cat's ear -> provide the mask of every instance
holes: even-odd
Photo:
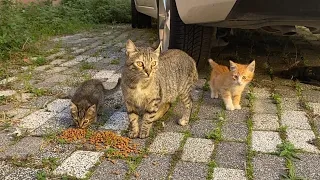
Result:
[[[247,67],[247,68],[250,72],[254,72],[255,68],[255,60],[253,60]]]
[[[77,106],[72,102],[71,103],[71,108],[70,106],[71,114],[77,114],[78,110]]]
[[[160,53],[162,48],[161,47],[161,42],[158,47],[154,52],[157,56],[158,58],[160,55]]]
[[[126,53],[129,57],[136,53],[137,51],[137,49],[133,42],[129,39],[126,44]]]
[[[94,118],[96,114],[96,104],[95,104],[91,106],[90,106],[86,112],[85,118],[86,117],[88,119]]]
[[[235,62],[234,64],[234,62],[230,60],[229,63],[230,61],[230,71],[236,71],[237,70],[237,66]]]

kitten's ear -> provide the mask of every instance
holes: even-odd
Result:
[[[253,60],[247,67],[248,70],[252,72],[254,72],[255,68],[255,60]]]
[[[88,119],[90,119],[94,117],[95,117],[96,113],[96,105],[95,104],[91,106],[90,106],[86,112],[85,118],[86,117]]]
[[[236,63],[234,63],[234,62],[230,60],[229,63],[230,61],[230,71],[236,71],[237,67]]]
[[[78,110],[77,106],[72,102],[71,103],[71,108],[70,106],[71,114],[77,114]]]
[[[159,58],[160,54],[162,48],[161,45],[162,47],[161,42],[158,47],[154,52]]]
[[[129,39],[126,44],[126,53],[129,57],[136,53],[137,51],[137,49],[133,42]]]

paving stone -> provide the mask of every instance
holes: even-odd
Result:
[[[217,145],[216,150],[215,161],[218,165],[219,167],[237,169],[245,169],[246,158],[246,154],[247,148],[246,144],[242,143],[232,142],[222,142]]]
[[[179,101],[173,109],[171,114],[168,116],[168,114],[166,114],[168,117],[163,123],[164,131],[167,132],[184,132],[190,129],[190,124],[183,126],[179,125],[178,122],[178,121],[182,116],[185,108],[183,104]],[[194,110],[195,106],[193,106],[192,111]]]
[[[84,48],[79,48],[81,49],[76,49],[71,53],[77,55],[82,53],[86,51],[86,49]]]
[[[254,114],[253,117],[253,129],[256,130],[277,130],[279,128],[278,117],[278,116],[270,114]]]
[[[50,96],[43,96],[34,98],[30,101],[30,100],[23,104],[21,107],[26,108],[34,108],[36,109],[43,108],[50,102],[54,100],[54,97]]]
[[[17,93],[15,90],[2,90],[4,91],[0,91],[0,97],[3,96],[8,97],[6,96],[11,96]]]
[[[191,95],[193,102],[195,102],[199,101],[202,97],[202,95],[203,91],[201,90],[194,89],[193,91],[192,89]]]
[[[277,148],[276,146],[279,144],[281,144],[281,140],[279,135],[277,132],[265,131],[253,131],[252,134],[252,146],[253,150],[261,152],[269,153],[274,152],[278,149]]]
[[[213,105],[208,105],[202,104],[199,109],[198,115],[199,119],[204,120],[212,120],[216,118],[217,117],[217,113],[221,111],[222,109],[222,107],[218,107]]]
[[[319,180],[320,178],[320,156],[316,154],[300,154],[299,156],[300,160],[295,162],[294,163],[295,168],[297,176],[306,178],[309,180]]]
[[[172,176],[172,179],[177,180],[202,180],[206,179],[207,173],[207,165],[203,163],[199,163],[189,162],[179,161],[176,166]]]
[[[165,179],[170,168],[170,156],[168,155],[164,155],[152,154],[145,158],[143,159],[136,171],[139,175],[139,177],[137,178],[132,177],[131,179],[149,179],[152,177],[153,180],[160,180]]]
[[[269,99],[271,95],[270,91],[268,89],[264,88],[254,88],[254,94],[257,99]]]
[[[253,175],[255,180],[276,180],[281,179],[281,175],[286,174],[287,174],[286,169],[286,164],[285,159],[282,158],[274,155],[264,154],[257,154],[253,159],[253,167],[254,173]]]
[[[25,128],[31,131],[39,127],[55,115],[56,115],[56,113],[50,112],[46,112],[43,110],[39,110],[23,118],[20,122],[19,127]]]
[[[61,64],[67,60],[64,59],[57,59],[52,61],[48,64],[53,65],[57,65]]]
[[[302,111],[284,111],[282,117],[282,121],[281,119],[282,124],[288,126],[288,128],[306,129],[311,129],[311,128],[308,122],[308,118],[306,117],[306,113]]]
[[[55,67],[51,68],[51,69],[46,71],[47,75],[48,74],[58,73],[64,71],[68,69],[68,67]]]
[[[254,112],[257,113],[262,113],[275,114],[277,113],[277,109],[275,104],[273,104],[271,100],[263,100],[257,99],[256,101],[255,99],[254,106]]]
[[[43,66],[39,66],[34,69],[36,71],[44,71],[49,69],[53,66],[51,65],[41,65]]]
[[[92,79],[107,79],[111,78],[111,77],[114,73],[116,71],[105,70],[101,70],[103,71],[100,71],[92,77],[94,78]]]
[[[72,67],[78,64],[80,64],[80,61],[78,61],[75,59],[73,60],[71,60],[64,63],[59,66],[64,67]]]
[[[194,137],[205,138],[207,135],[208,134],[217,127],[216,123],[213,122],[213,120],[199,120],[191,124],[191,132],[193,136]]]
[[[296,98],[282,98],[282,102],[281,104],[282,110],[293,110],[297,111],[302,109],[301,108],[299,104],[299,100],[296,96]]]
[[[89,57],[89,58],[85,60],[85,62],[92,63],[98,62],[99,61],[103,59],[103,57],[101,56],[97,56],[99,57]]]
[[[15,170],[3,179],[6,180],[22,180],[20,179],[27,180],[32,180],[37,179],[36,175],[39,170],[30,168],[18,168]]]
[[[302,92],[303,96],[307,102],[318,102],[319,104],[320,100],[320,91],[316,90],[306,90]]]
[[[47,105],[47,110],[53,112],[57,113],[61,112],[65,109],[69,108],[71,103],[71,100],[69,99],[57,99],[52,102],[48,104]]]
[[[6,176],[12,171],[14,170],[14,167],[4,161],[0,161],[0,179],[4,179],[5,177]]]
[[[11,142],[11,141],[8,135],[6,134],[8,133],[0,133],[0,152],[1,152],[7,147],[8,147]]]
[[[159,153],[173,154],[176,150],[177,151],[184,136],[182,133],[164,132],[166,133],[162,133],[158,134],[154,141],[150,146],[149,150],[150,152]]]
[[[240,141],[245,141],[247,137],[248,131],[247,124],[244,122],[232,122],[228,121],[224,123],[222,129],[222,138],[226,140],[231,140],[231,141],[235,140]]]
[[[184,146],[183,153],[181,158],[183,161],[198,162],[208,162],[210,161],[210,157],[212,153],[214,148],[214,144],[211,140],[207,139],[195,138],[188,138]]]
[[[51,83],[57,83],[67,81],[65,80],[70,79],[70,76],[66,75],[59,74],[55,74],[53,75],[44,81],[44,82]]]
[[[103,161],[94,172],[91,177],[90,180],[105,180],[107,175],[107,179],[110,180],[115,180],[124,179],[127,171],[128,171],[128,168],[127,163],[123,160],[118,160],[114,163],[111,162],[107,160]]]
[[[127,129],[129,125],[129,121],[128,117],[127,112],[115,112],[109,119],[102,128],[106,129],[119,130],[125,130]]]
[[[41,146],[43,142],[42,138],[36,137],[26,137],[22,139],[17,143],[7,148],[4,153],[6,157],[10,157],[19,158],[23,159],[30,155],[34,155],[39,151]]]
[[[227,111],[225,112],[226,118],[227,121],[232,122],[247,122],[249,113],[249,110],[247,108],[243,108],[239,111]]]
[[[49,61],[52,60],[59,56],[61,56],[65,54],[65,51],[63,50],[59,52],[58,52],[47,57],[45,58]]]
[[[30,93],[16,93],[18,94],[14,94],[16,95],[14,96],[17,101],[20,102],[26,102],[30,101],[30,99],[34,97],[34,94]]]
[[[222,168],[214,168],[213,177],[214,177],[213,180],[246,180],[245,171],[243,170],[234,169]]]
[[[296,148],[304,150],[304,151],[318,153],[320,152],[318,148],[313,145],[312,145],[307,142],[315,138],[313,131],[309,130],[288,129],[287,129],[287,137],[288,139]]]
[[[320,115],[320,103],[309,103],[309,105],[313,110],[314,114]]]
[[[90,168],[94,166],[99,160],[99,159],[103,154],[103,152],[80,151],[76,151],[61,164],[58,168],[53,171],[53,174],[57,175],[61,175],[66,174],[71,176],[75,176],[77,178],[84,178],[86,177],[86,173],[88,173]]]
[[[2,85],[6,84],[10,82],[12,82],[18,79],[17,77],[9,77],[0,81],[0,85]]]

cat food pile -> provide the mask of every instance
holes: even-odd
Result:
[[[85,143],[89,142],[91,144],[95,146],[96,150],[109,149],[110,147],[114,149],[115,149],[115,151],[111,151],[108,155],[110,157],[128,157],[130,153],[139,153],[139,150],[137,148],[137,144],[131,143],[129,138],[123,137],[116,134],[110,131],[100,131],[89,133],[86,129],[82,129],[70,128],[65,130],[64,130],[60,136],[58,137],[69,143],[72,142],[80,142]]]

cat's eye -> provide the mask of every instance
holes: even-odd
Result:
[[[233,76],[234,79],[238,79],[238,76],[236,75]]]
[[[243,76],[242,79],[245,80],[248,78],[245,76]]]
[[[154,60],[151,64],[151,66],[156,66],[157,62],[155,61]]]
[[[136,65],[139,67],[143,67],[143,63],[141,61],[137,61],[139,62],[136,62]]]

